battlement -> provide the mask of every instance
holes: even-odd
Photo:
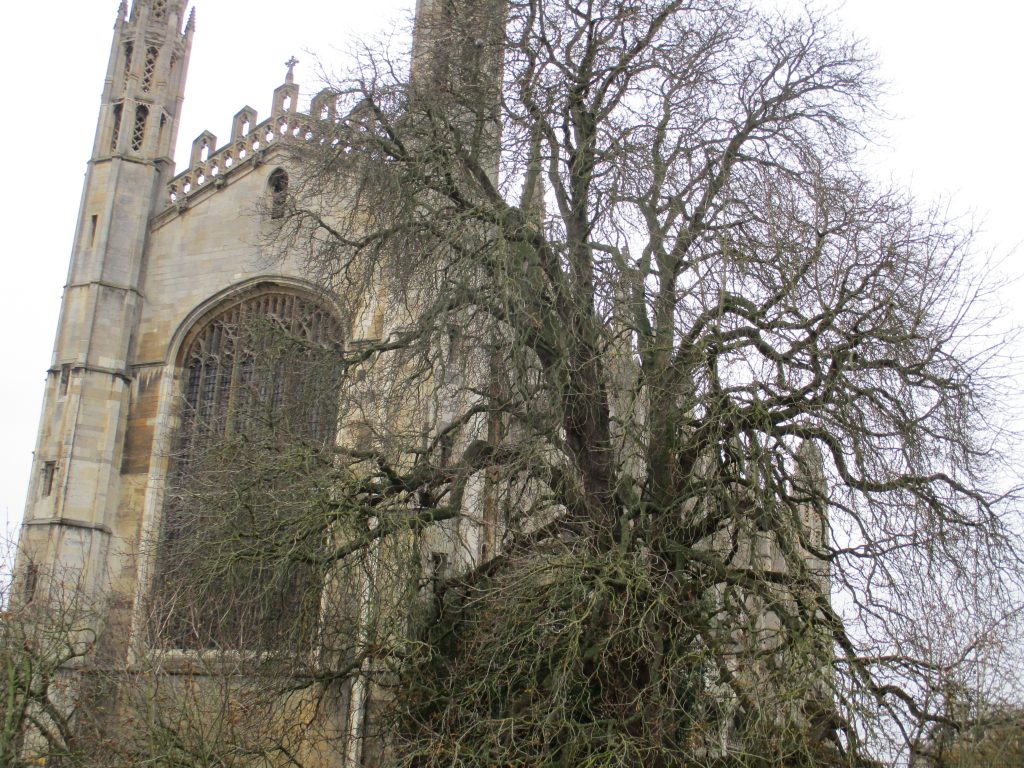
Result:
[[[170,205],[178,205],[187,201],[190,196],[211,185],[222,185],[231,172],[244,165],[246,160],[251,161],[271,146],[289,139],[311,140],[313,136],[309,116],[299,113],[291,113],[278,116],[273,116],[231,140],[228,144],[216,149],[216,136],[206,131],[194,142],[189,168],[168,182],[166,203]]]
[[[297,106],[299,87],[294,83],[292,71],[295,63],[294,58],[289,64],[289,70],[284,84],[275,90],[271,117],[259,123],[257,111],[248,105],[244,107],[233,117],[230,142],[221,147],[217,146],[218,138],[212,133],[206,130],[193,141],[188,168],[168,182],[165,201],[168,207],[187,207],[189,199],[203,189],[222,187],[233,172],[249,163],[257,162],[269,148],[287,141],[312,141],[315,135],[313,127],[316,120],[335,117],[335,94],[328,89],[320,92],[312,101],[310,114],[299,112]]]

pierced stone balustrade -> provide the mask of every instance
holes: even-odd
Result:
[[[167,197],[167,206],[184,205],[192,195],[216,182],[218,186],[223,185],[230,174],[246,162],[258,162],[257,158],[269,147],[283,141],[312,141],[315,137],[310,116],[299,112],[281,112],[252,127],[256,120],[256,111],[246,107],[236,116],[233,132],[237,136],[224,147],[215,150],[216,136],[206,131],[194,141],[191,157],[191,168],[173,178],[168,184]]]

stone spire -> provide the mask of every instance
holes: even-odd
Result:
[[[185,78],[194,27],[194,14],[183,28],[186,0],[136,0],[128,16],[126,2],[121,3],[115,27],[93,157],[97,159],[110,155],[129,155],[159,162],[165,175],[169,173],[184,90]]]
[[[420,89],[447,88],[467,78],[474,81],[500,80],[501,55],[503,50],[505,23],[507,16],[507,0],[417,0],[413,37],[412,66],[412,81]]]
[[[134,0],[132,15],[133,20],[146,16],[149,22],[157,25],[165,23],[169,19],[175,19],[179,30],[184,19],[184,11],[188,0]]]
[[[477,158],[492,181],[497,180],[501,128],[498,116],[499,111],[506,22],[508,11],[508,0],[418,0],[414,27],[410,81],[410,100],[450,110],[449,123],[458,129],[469,142],[469,152]]]

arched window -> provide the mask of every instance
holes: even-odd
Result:
[[[138,105],[136,109],[135,121],[132,136],[131,146],[133,151],[140,151],[143,146],[145,138],[146,126],[149,114],[149,108],[144,105]]]
[[[148,93],[151,89],[159,55],[159,49],[153,46],[147,48],[143,71],[142,86],[143,92]]]
[[[283,218],[287,202],[289,182],[288,174],[284,170],[279,168],[270,175],[269,184],[271,211],[271,219],[277,219]]]
[[[284,475],[289,462],[320,461],[332,450],[337,427],[339,359],[342,329],[334,314],[305,295],[275,288],[252,294],[227,306],[187,337],[180,359],[181,381],[179,418],[157,552],[154,641],[167,648],[221,648],[278,646],[316,616],[319,597],[316,574],[304,558],[292,555],[310,542],[294,540],[300,534],[290,527],[293,479]],[[296,549],[269,553],[259,550],[268,525],[273,532],[274,544]]]

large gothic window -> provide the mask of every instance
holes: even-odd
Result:
[[[180,648],[256,648],[295,642],[297,633],[307,633],[317,613],[319,579],[309,549],[320,541],[310,530],[303,506],[309,496],[301,489],[309,462],[329,462],[337,428],[338,353],[343,331],[333,313],[301,294],[275,289],[254,293],[229,305],[186,338],[180,362],[179,424],[174,444],[157,552],[153,631],[156,645]]]

